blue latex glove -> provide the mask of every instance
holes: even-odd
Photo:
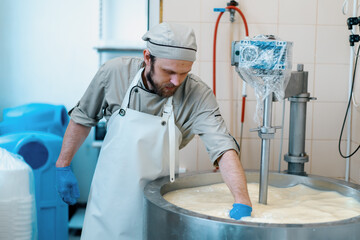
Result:
[[[232,219],[238,220],[243,217],[251,216],[252,208],[250,206],[238,203],[234,203],[233,206],[233,207],[229,214]]]
[[[79,197],[80,197],[79,189],[77,180],[70,168],[70,166],[66,166],[68,167],[57,167],[56,170],[56,174],[57,190],[60,196],[64,202],[70,205],[74,205]]]

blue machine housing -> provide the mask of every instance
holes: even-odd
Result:
[[[258,101],[258,109],[262,109],[261,105],[266,96],[273,93],[278,100],[283,99],[285,89],[290,78],[292,67],[292,49],[293,43],[288,41],[283,41],[278,39],[272,35],[260,35],[253,38],[247,38],[240,41],[232,41],[231,61],[231,65],[235,66],[235,69],[241,78],[243,80],[255,89],[255,94]]]
[[[232,44],[232,49],[231,64],[236,67],[236,69],[244,80],[248,82],[250,78],[257,78],[256,82],[260,81],[259,77],[268,79],[272,77],[276,78],[285,74],[291,71],[292,42],[277,40],[273,35],[261,35],[251,39],[246,39],[238,41],[234,41]]]
[[[3,110],[3,122],[0,123],[0,135],[8,134],[17,132],[32,131],[39,131],[52,133],[59,136],[63,137],[67,126],[69,122],[69,118],[66,110],[63,105],[55,105],[40,103],[31,103],[11,108],[7,108]]]
[[[32,103],[16,107],[4,109],[3,114],[3,122],[0,123],[0,147],[4,148],[10,152],[21,155],[33,170],[35,183],[35,191],[38,232],[38,240],[68,240],[68,205],[64,203],[57,193],[56,186],[56,169],[55,164],[60,153],[64,134],[69,121],[66,109],[63,105],[54,105],[39,103]]]
[[[286,65],[285,58],[286,60],[286,52],[287,42],[283,41],[267,41],[245,40],[240,40],[240,46],[239,67],[244,66],[250,66],[255,69],[274,70],[281,69],[285,69]]]
[[[39,240],[68,240],[68,205],[63,202],[56,191],[56,174],[55,163],[61,150],[62,138],[59,136],[49,133],[34,131],[27,132],[17,133],[0,136],[0,147],[4,148],[11,152],[21,155],[33,170],[35,183],[35,192],[38,228],[38,234]]]

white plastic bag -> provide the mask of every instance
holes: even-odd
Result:
[[[257,101],[256,110],[254,119],[260,126],[261,124],[263,109],[263,102],[267,96],[273,93],[278,101],[283,101],[285,90],[291,76],[292,64],[292,50],[293,44],[292,42],[284,41],[272,35],[260,35],[253,38],[248,38],[240,41],[239,46],[238,65],[236,70],[242,79],[254,88]]]

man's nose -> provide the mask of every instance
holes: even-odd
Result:
[[[181,81],[181,79],[179,75],[174,74],[174,75],[171,76],[171,80],[170,81],[173,85],[178,86],[180,85]]]

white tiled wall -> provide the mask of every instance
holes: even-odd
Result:
[[[342,0],[239,0],[239,7],[244,14],[248,24],[250,37],[260,34],[273,34],[284,40],[294,41],[293,56],[293,70],[298,63],[304,63],[305,70],[309,72],[308,89],[312,96],[318,97],[316,101],[309,102],[307,106],[306,152],[310,156],[310,160],[305,169],[308,173],[332,177],[345,177],[345,160],[341,158],[337,150],[338,140],[348,98],[348,83],[350,51],[348,41],[349,32],[346,25],[346,20],[349,16],[342,14]],[[213,12],[213,8],[224,8],[228,1],[220,0],[163,0],[163,21],[186,24],[194,28],[197,38],[198,48],[197,61],[194,65],[192,72],[199,76],[212,88],[212,63],[214,28],[218,13]],[[235,23],[229,22],[229,13],[225,12],[221,19],[218,31],[217,46],[217,97],[222,114],[232,134],[239,140],[240,136],[241,94],[242,82],[230,63],[230,50],[232,41],[239,40],[245,36],[244,24],[237,13]],[[254,92],[248,85],[241,159],[245,169],[258,169],[260,164],[260,152],[261,142],[256,132],[249,132],[249,128],[256,128],[257,124],[253,120],[256,103]],[[181,151],[181,164],[189,171],[213,170],[204,146],[199,137],[195,137],[187,147]],[[352,148],[355,149],[360,143],[360,107],[353,107],[352,126]],[[270,167],[273,171],[278,169],[278,164],[280,145],[280,133],[279,129],[271,143],[271,160]],[[360,152],[352,158],[350,176],[352,180],[360,183]],[[288,147],[288,140],[289,102],[286,100],[285,116],[284,139],[282,155],[286,154]],[[274,103],[273,108],[273,125],[281,125],[282,103]],[[360,102],[360,86],[356,86],[354,91],[356,100]],[[281,166],[282,170],[287,169],[287,163],[282,161]],[[351,0],[349,6],[349,13],[352,13]],[[346,150],[346,142],[341,144]],[[347,139],[345,133],[342,139]]]
[[[311,0],[279,0],[279,14],[278,19],[279,19],[278,23],[282,25],[294,24],[295,25],[315,25],[317,20],[317,1]]]
[[[348,78],[346,77],[349,73],[349,64],[342,65],[344,64],[316,64],[315,79],[316,77],[313,94],[317,97],[318,101],[325,102],[346,102],[348,99],[348,92],[345,90],[348,90]]]

